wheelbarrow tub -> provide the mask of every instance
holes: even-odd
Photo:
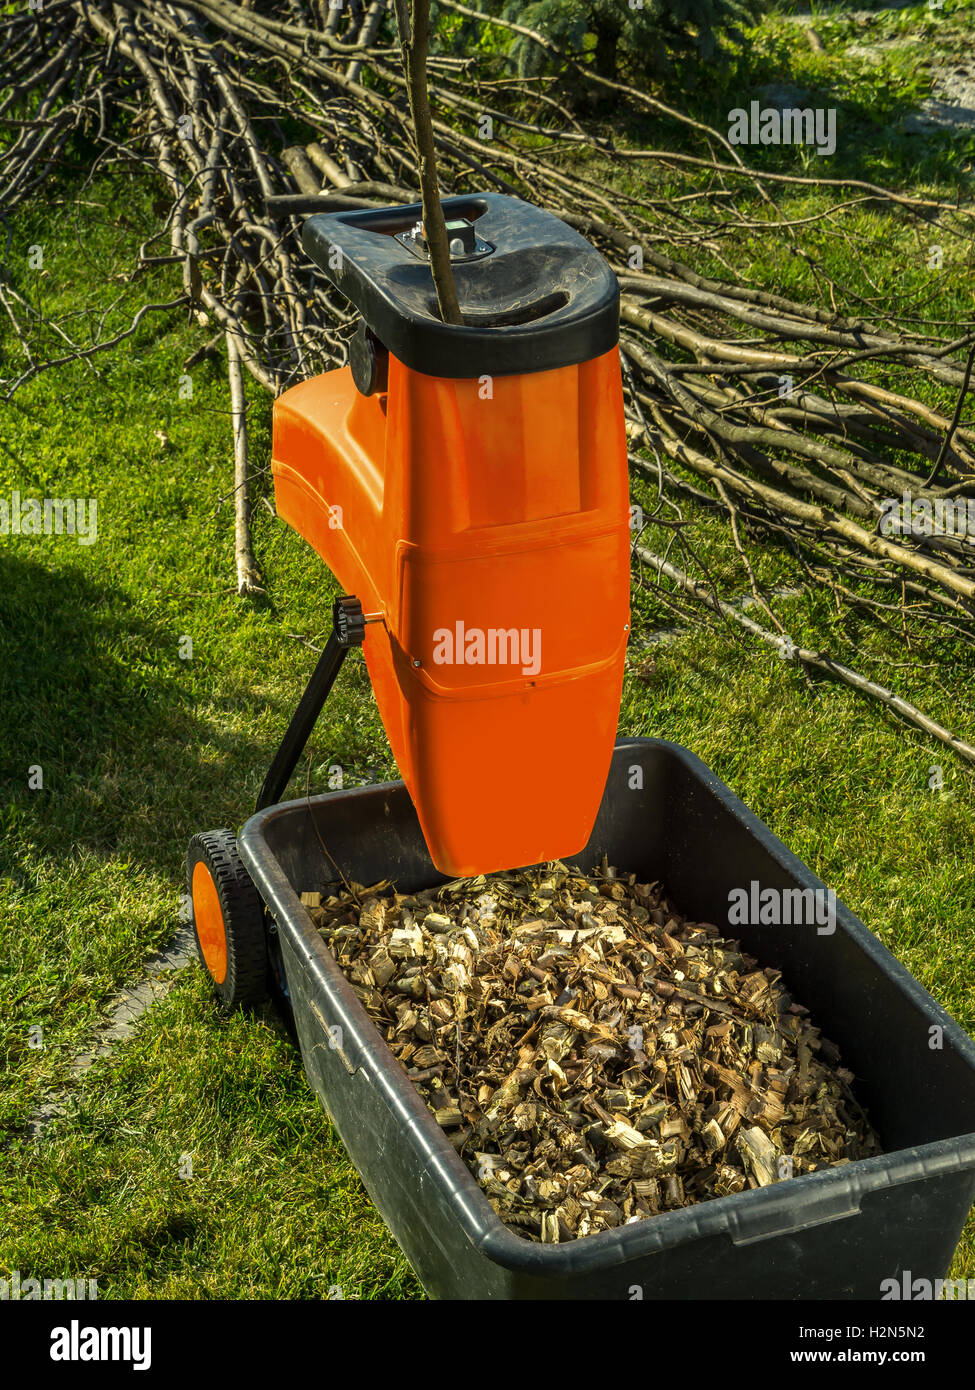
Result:
[[[429,1294],[439,1298],[881,1299],[893,1280],[944,1278],[975,1193],[975,1044],[852,913],[838,902],[835,932],[821,935],[814,925],[729,927],[761,964],[781,969],[790,990],[840,1049],[886,1152],[881,1155],[663,1214],[561,1245],[541,1245],[519,1236],[501,1222],[363,1009],[298,897],[336,878],[321,841],[349,879],[368,884],[387,877],[407,892],[445,882],[430,859],[405,785],[395,781],[271,807],[251,819],[241,832],[239,851],[274,918],[305,1070],[385,1221]],[[823,890],[824,886],[690,751],[660,740],[632,739],[617,743],[600,812],[587,848],[574,861],[586,870],[603,858],[645,881],[661,880],[684,915],[726,926],[730,891],[758,880],[763,888]],[[940,1050],[930,1047],[935,1027],[942,1029]]]

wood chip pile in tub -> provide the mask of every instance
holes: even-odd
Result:
[[[713,924],[683,919],[657,884],[640,883],[604,864],[590,876],[562,864],[465,880],[407,895],[388,884],[342,884],[302,898],[369,1015],[504,1222],[529,1239],[561,1243],[641,1218],[880,1153],[879,1143],[851,1089],[852,1075],[774,969],[763,968]]]

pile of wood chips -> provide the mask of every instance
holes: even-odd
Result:
[[[416,894],[400,894],[388,883],[303,896],[328,945],[380,1032],[502,1218],[529,1239],[564,1242],[624,1223],[879,1153],[878,1141],[849,1087],[853,1077],[772,969],[763,969],[712,924],[680,918],[657,885],[622,876],[605,863],[589,877],[561,863],[455,882]]]

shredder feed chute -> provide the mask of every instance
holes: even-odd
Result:
[[[273,465],[278,513],[312,545],[367,614],[383,615],[366,628],[363,649],[384,726],[436,867],[456,877],[572,855],[586,844],[603,794],[617,727],[629,617],[629,501],[618,334],[618,286],[607,263],[585,240],[556,218],[512,197],[480,195],[444,200],[464,327],[445,325],[440,319],[417,206],[315,215],[304,224],[303,246],[362,314],[347,366],[310,379],[279,396],[274,408]]]

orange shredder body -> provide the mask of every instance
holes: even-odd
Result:
[[[363,314],[347,366],[310,379],[280,395],[274,406],[273,469],[278,513],[309,542],[373,620],[366,629],[363,649],[384,726],[435,866],[446,875],[464,876],[569,856],[586,845],[602,798],[617,728],[629,617],[629,503],[615,277],[596,250],[559,220],[514,198],[484,195],[444,200],[464,327],[445,326],[438,316],[417,206],[312,216],[305,224],[303,245]]]

